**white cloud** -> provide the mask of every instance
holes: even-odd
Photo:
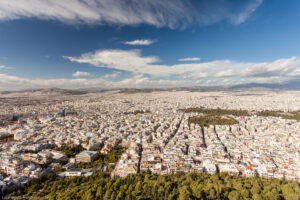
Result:
[[[120,81],[111,81],[101,77],[96,78],[92,79],[84,79],[86,78],[78,79],[28,79],[4,74],[0,74],[0,91],[9,90],[35,89],[46,88],[50,88],[54,87],[66,89],[91,88],[93,87],[109,89],[114,88],[164,88],[168,87],[189,86],[197,85],[197,83],[189,81],[177,80],[154,80],[150,78],[140,75],[136,75],[129,78],[124,79]]]
[[[159,58],[152,56],[145,57],[141,55],[141,50],[102,50],[83,54],[78,57],[63,57],[73,62],[83,63],[87,63],[97,67],[104,67],[112,69],[130,72],[136,74],[145,74],[150,75],[151,78],[161,78],[168,79],[173,76],[177,77],[177,79],[189,79],[193,80],[210,79],[227,80],[226,83],[231,82],[228,80],[250,80],[259,81],[268,80],[267,77],[280,77],[273,79],[277,81],[281,78],[284,81],[288,79],[287,77],[295,76],[299,73],[300,63],[300,59],[296,57],[281,59],[276,60],[272,62],[249,63],[229,60],[218,60],[200,63],[200,62],[187,63],[183,64],[167,65],[158,64]]]
[[[145,73],[150,70],[150,73],[154,73],[158,71],[160,66],[154,66],[153,69],[148,69],[152,62],[153,63],[160,61],[157,57],[141,57],[141,51],[139,50],[100,50],[98,51],[83,54],[79,57],[73,57],[63,56],[63,58],[68,59],[73,62],[83,63],[87,63],[99,67],[106,67],[108,68],[129,71],[139,73]]]
[[[242,73],[243,76],[254,77],[265,77],[285,75],[289,73],[296,68],[299,68],[300,64],[300,59],[296,57],[290,57],[292,58],[284,59],[279,59],[273,62],[267,63],[268,62],[260,63],[255,63],[253,64]]]
[[[179,75],[178,78],[183,79],[191,79],[196,80],[210,77],[211,76],[207,73],[203,72],[200,72],[196,73],[186,73],[182,75]]]
[[[221,71],[216,74],[215,77],[219,78],[232,77],[237,75],[238,74],[231,69],[228,70],[222,71]]]
[[[274,84],[278,83],[280,84],[290,81],[295,80],[297,80],[291,77],[285,76],[271,76],[269,77],[251,77],[247,79],[245,79],[244,83],[259,83],[270,84]]]
[[[215,61],[204,63],[192,63],[172,65],[162,65],[156,64],[160,59],[154,56],[143,57],[140,50],[100,50],[95,52],[85,53],[78,57],[71,57],[65,56],[62,58],[68,59],[73,62],[82,63],[87,63],[97,67],[104,67],[112,69],[127,71],[133,73],[148,74],[154,77],[167,77],[173,75],[182,76],[186,78],[191,78],[196,79],[196,78],[212,76],[221,70],[226,70],[230,68],[235,69],[239,69],[244,66],[245,69],[249,64],[240,63],[228,60]]]
[[[3,66],[5,65],[0,65],[0,69],[13,69],[11,67]]]
[[[292,71],[287,74],[287,75],[292,77],[299,76],[300,78],[300,69],[296,69]]]
[[[92,80],[86,79],[30,79],[14,76],[12,76],[4,74],[0,74],[0,90],[10,90],[29,89],[48,88],[52,87],[65,88],[75,88],[88,87],[96,85],[99,86],[103,82],[101,81],[105,79],[98,78],[100,79],[90,79]]]
[[[166,65],[162,65],[154,64],[161,60],[154,56],[147,57],[143,57],[140,50],[100,50],[95,52],[85,53],[78,57],[63,56],[63,58],[68,59],[73,62],[82,63],[87,63],[97,67],[105,67],[113,69],[122,70],[131,72],[136,73],[147,74],[151,75],[155,77],[163,77],[173,75],[181,75],[188,74],[196,72],[202,73],[206,73],[205,71],[210,69],[213,67],[217,68],[222,65],[227,66],[231,64],[230,61],[216,61],[209,63],[180,64],[171,66]]]
[[[175,87],[194,86],[199,85],[199,84],[193,81],[181,80],[172,80],[158,79],[158,80],[143,76],[139,74],[129,78],[123,80],[119,82],[115,83],[115,87],[120,88],[127,88],[125,87],[132,88],[170,88]]]
[[[145,46],[153,44],[155,41],[153,40],[148,40],[144,39],[146,40],[137,40],[129,41],[125,41],[124,44],[129,45],[136,45]]]
[[[125,78],[121,76],[122,72],[116,71],[110,74],[104,76],[91,79],[82,78],[70,79],[30,79],[2,74],[0,74],[0,90],[11,90],[30,89],[56,87],[70,89],[95,87],[100,88],[163,88],[172,87],[195,86],[227,86],[250,83],[284,83],[295,80],[299,80],[300,68],[299,58],[295,57],[284,59],[279,59],[272,62],[256,63],[245,63],[228,60],[213,61],[205,63],[198,63],[175,65],[156,65],[153,63],[159,59],[155,57],[141,57],[140,52],[136,51],[122,52],[124,51],[108,51],[103,53],[106,56],[100,55],[104,52],[96,52],[96,58],[93,53],[84,58],[74,58],[73,61],[78,61],[87,62],[88,58],[92,59],[91,63],[105,63],[105,67],[124,70],[131,72],[131,77]],[[124,69],[120,63],[112,62],[123,55],[131,56],[129,60],[133,59]],[[253,72],[259,67],[263,69],[254,74]],[[156,75],[160,77],[148,76],[145,74]],[[109,58],[111,52],[115,59]],[[272,75],[266,77],[266,72]],[[143,70],[138,70],[141,65]],[[136,62],[139,65],[133,66]],[[131,71],[131,66],[135,69]],[[99,59],[99,53],[101,59]],[[105,58],[103,62],[102,58]],[[157,73],[155,70],[159,70]]]
[[[0,20],[4,21],[23,18],[37,18],[45,20],[57,20],[64,23],[79,24],[103,24],[126,25],[133,25],[146,24],[158,27],[171,27],[169,28],[185,27],[191,24],[207,25],[221,22],[222,21],[229,21],[230,23],[237,24],[243,23],[249,16],[253,12],[261,5],[262,0],[244,0],[238,3],[231,0],[224,1],[218,0],[200,1],[196,3],[190,0],[174,0],[170,1],[152,0],[126,0],[128,1],[120,0],[0,0]]]
[[[295,80],[299,80],[300,74],[300,58],[296,57],[286,58],[268,62],[241,62],[230,60],[216,60],[208,62],[198,62],[170,65],[158,64],[160,58],[153,56],[143,56],[141,50],[101,50],[83,54],[77,57],[64,56],[64,58],[76,63],[87,63],[97,67],[109,68],[112,72],[101,77],[89,79],[85,78],[63,79],[28,79],[4,74],[0,74],[0,90],[55,87],[68,88],[72,89],[77,88],[97,87],[104,88],[116,88],[133,87],[140,88],[194,86],[194,85],[209,86],[220,86],[253,83],[284,83]],[[92,75],[87,72],[79,72],[73,73],[74,77]],[[126,77],[121,75],[125,72]],[[7,68],[3,66],[1,68]]]
[[[121,75],[123,73],[119,72],[114,72],[110,74],[107,74],[103,77],[106,79],[114,79]]]
[[[240,10],[241,8],[241,12],[240,12],[236,15],[232,15],[229,17],[231,22],[235,24],[240,24],[246,21],[247,18],[262,4],[264,0],[256,0],[252,1],[249,1],[248,4],[241,5]]]
[[[76,72],[72,74],[73,77],[77,77],[88,76],[92,76],[92,74],[87,72],[76,71]]]
[[[183,62],[188,61],[200,61],[200,58],[198,57],[190,57],[186,58],[179,59],[177,60]]]

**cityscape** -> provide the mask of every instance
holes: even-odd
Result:
[[[300,0],[90,0],[0,0],[0,200],[196,200],[300,200],[300,7]]]
[[[273,116],[263,117],[254,112],[265,111],[281,111],[287,114],[300,111],[300,92],[294,91],[280,92],[264,90],[254,91],[211,91],[205,92],[173,91],[155,91],[148,93],[139,92],[129,94],[118,91],[111,91],[78,95],[63,95],[59,89],[49,89],[39,91],[2,94],[1,113],[1,172],[5,174],[1,179],[2,192],[21,186],[50,172],[62,168],[62,172],[58,173],[58,177],[90,176],[98,170],[109,171],[107,167],[95,164],[88,168],[79,168],[79,163],[93,163],[97,158],[98,154],[109,154],[117,145],[125,149],[116,163],[114,169],[110,171],[110,176],[124,178],[130,174],[136,174],[143,171],[158,175],[175,174],[179,172],[190,173],[226,173],[237,176],[285,179],[300,182],[300,120],[288,119]],[[206,112],[233,110],[237,110],[237,115],[222,115],[236,120],[237,124],[227,125],[212,125],[202,126],[188,121],[193,117],[205,114],[197,112],[189,112],[189,108],[203,108]],[[81,151],[71,157],[58,148],[65,147],[81,147]],[[242,116],[240,111],[249,111],[250,115]]]

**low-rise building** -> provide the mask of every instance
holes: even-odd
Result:
[[[95,151],[84,151],[76,155],[76,161],[77,163],[84,162],[91,162],[95,160],[98,156],[98,153]]]

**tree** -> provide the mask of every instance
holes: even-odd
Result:
[[[234,190],[231,192],[230,191],[228,198],[231,200],[240,200],[241,199],[241,195],[238,191]]]

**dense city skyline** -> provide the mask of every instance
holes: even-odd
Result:
[[[272,91],[260,90],[192,92],[186,91],[155,91],[151,92],[113,91],[83,93],[56,89],[35,91],[2,93],[0,101],[0,191],[8,197],[20,198],[24,197],[56,199],[139,199],[138,197],[153,199],[197,199],[241,199],[239,197],[254,199],[275,199],[299,199],[300,179],[300,97],[300,91]],[[167,184],[162,184],[167,190],[154,186],[166,179]],[[153,183],[146,185],[138,181],[146,182],[151,179]],[[138,190],[138,185],[143,186],[140,192],[132,192]],[[185,188],[179,189],[181,184],[185,184]],[[168,185],[174,177],[174,184]],[[145,192],[154,187],[151,193]],[[19,186],[25,186],[22,190]],[[183,177],[179,180],[175,178]]]

